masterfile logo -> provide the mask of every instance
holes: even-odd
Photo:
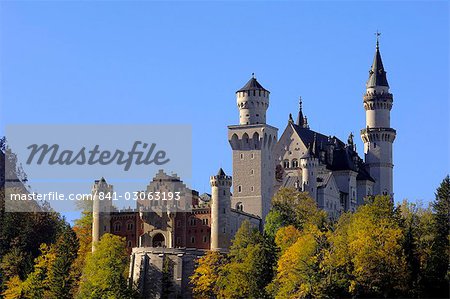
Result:
[[[84,199],[91,191],[93,183],[102,177],[115,187],[110,199],[116,206],[136,206],[136,200],[174,199],[180,188],[176,186],[169,188],[162,193],[157,190],[153,193],[143,191],[155,175],[161,172],[183,178],[184,183],[189,182],[192,174],[192,134],[190,125],[11,125],[6,128],[7,146],[5,165],[5,188],[12,193],[14,211],[28,212],[30,205],[19,203],[25,198],[29,200],[49,201],[52,208],[58,211],[70,211],[76,209],[74,200]],[[23,174],[21,178],[17,178],[18,170]],[[121,201],[131,201],[122,205]],[[56,199],[52,194],[59,194]],[[5,207],[8,211],[8,200]]]
[[[70,149],[60,150],[59,144],[54,144],[50,146],[46,144],[39,145],[34,143],[26,148],[31,150],[26,164],[30,165],[34,162],[34,158],[37,156],[35,163],[40,165],[45,161],[50,165],[70,165],[74,164],[79,165],[93,165],[97,164],[102,165],[107,165],[113,163],[120,165],[124,165],[124,170],[128,171],[133,163],[137,165],[149,165],[153,163],[156,165],[164,165],[171,160],[166,157],[166,153],[163,149],[155,151],[156,143],[149,144],[141,141],[135,141],[131,150],[127,152],[118,149],[112,152],[108,150],[100,151],[100,145],[96,145],[90,150],[85,147],[75,151]],[[140,146],[143,150],[138,150]]]

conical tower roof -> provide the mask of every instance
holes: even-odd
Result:
[[[366,85],[368,89],[369,88],[370,88],[378,86],[384,86],[389,87],[389,86],[383,64],[379,48],[379,43],[377,39],[376,50],[372,66],[370,71],[369,72],[369,78]]]
[[[256,90],[260,90],[269,91],[263,87],[257,80],[253,75],[251,79],[240,89],[236,92],[245,91]]]

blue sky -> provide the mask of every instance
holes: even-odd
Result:
[[[1,120],[0,133],[4,132],[5,125],[13,123],[47,123],[178,124],[191,124],[193,131],[193,176],[190,185],[201,192],[209,191],[209,176],[222,167],[231,174],[231,151],[227,141],[227,125],[238,124],[238,114],[234,92],[243,86],[254,71],[262,85],[271,91],[268,123],[279,128],[281,133],[288,121],[288,114],[297,112],[299,95],[304,99],[304,109],[312,129],[345,140],[350,132],[354,132],[360,156],[363,148],[358,132],[366,126],[362,98],[375,48],[374,32],[378,29],[381,33],[380,48],[394,99],[391,124],[398,131],[394,146],[394,185],[396,200],[404,199],[428,201],[434,197],[434,191],[449,169],[449,1],[405,2],[322,2],[287,1],[283,2],[250,1],[246,2],[222,2],[84,1],[80,2],[64,1],[0,1]]]

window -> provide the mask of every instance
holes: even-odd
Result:
[[[132,243],[130,239],[127,243],[127,247],[130,248],[132,247]]]
[[[128,231],[132,231],[134,226],[132,222],[128,222],[130,223],[127,223],[127,229]]]
[[[178,245],[181,245],[181,237],[177,237],[176,242]]]
[[[242,192],[242,187],[240,184],[238,187],[238,192]]]
[[[196,224],[196,218],[192,217],[190,219],[190,224],[191,226],[195,226]]]
[[[240,155],[240,159],[244,159],[244,154],[242,152]]]
[[[191,242],[192,244],[195,243],[195,236],[191,236]]]
[[[251,155],[251,159],[254,159],[255,156],[253,152]]]
[[[289,168],[289,161],[288,160],[284,160],[283,163],[283,168],[286,168],[284,169]]]
[[[181,220],[177,220],[176,225],[177,227],[181,227]]]
[[[203,236],[203,242],[206,243],[207,243],[207,236],[205,236],[207,235]]]
[[[251,169],[250,172],[251,175],[254,175],[254,169]]]
[[[292,162],[292,166],[293,168],[297,168],[298,166],[298,160],[297,159],[293,159]]]
[[[208,219],[202,219],[202,224],[204,225],[208,225]]]
[[[120,222],[116,222],[114,225],[114,231],[117,232],[121,231],[121,224]]]
[[[251,186],[251,192],[254,192],[254,186]]]

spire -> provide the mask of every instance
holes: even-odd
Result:
[[[314,133],[314,137],[312,147],[312,153],[314,157],[316,153],[317,140],[317,136],[316,133]]]
[[[291,112],[289,115],[289,123],[293,123],[293,118]]]
[[[299,111],[297,119],[297,123],[296,124],[301,127],[304,127],[304,118],[302,110],[302,99],[300,96],[299,101]]]
[[[367,82],[366,87],[369,88],[377,86],[384,86],[389,87],[389,85],[386,77],[386,73],[384,69],[379,48],[379,36],[382,34],[377,31],[375,34],[376,36],[376,51],[371,69],[369,72],[369,78]]]

